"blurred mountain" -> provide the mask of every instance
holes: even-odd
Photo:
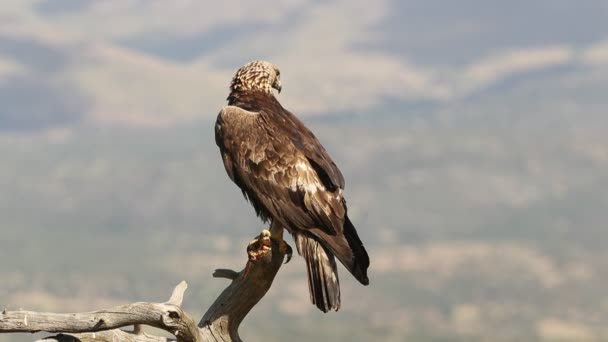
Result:
[[[171,4],[154,1],[131,1],[11,0],[0,15],[0,79],[6,83],[40,83],[42,87],[60,87],[47,98],[36,99],[40,106],[70,112],[75,109],[90,122],[117,122],[138,125],[156,125],[203,118],[212,119],[226,95],[228,84],[234,70],[247,61],[257,58],[272,60],[284,71],[285,92],[281,97],[304,115],[323,115],[327,113],[373,113],[395,102],[413,105],[423,103],[445,106],[479,94],[500,94],[505,83],[519,88],[539,78],[548,79],[555,77],[563,86],[577,89],[585,86],[562,76],[573,69],[594,74],[608,65],[607,20],[608,10],[604,1],[589,1],[575,8],[567,1],[512,2],[508,3],[470,1],[447,4],[443,2],[381,1],[371,7],[364,1],[304,2],[290,1],[279,4],[261,1],[226,4],[187,1]],[[32,96],[25,88],[14,95],[15,90],[2,90],[11,112]],[[63,126],[74,122],[53,114]],[[37,114],[26,109],[24,116],[35,118]],[[602,84],[607,82],[603,71]]]
[[[213,122],[224,101],[232,74],[243,63],[258,58],[274,61],[282,70],[284,90],[278,97],[285,106],[303,118],[329,150],[346,177],[349,211],[372,256],[371,286],[363,288],[342,272],[343,307],[339,313],[321,315],[309,302],[301,257],[283,267],[272,289],[244,324],[242,334],[252,340],[284,340],[403,341],[520,341],[524,340],[599,341],[608,339],[608,303],[604,298],[608,272],[605,229],[608,179],[607,97],[608,89],[608,5],[602,1],[483,2],[347,1],[228,2],[111,0],[9,0],[0,9],[0,185],[0,231],[0,306],[34,310],[85,311],[133,301],[162,299],[183,278],[191,284],[185,300],[195,317],[209,305],[226,283],[209,277],[216,267],[242,268],[247,242],[263,227],[223,169],[213,138]],[[0,335],[0,341],[30,341],[32,336]]]

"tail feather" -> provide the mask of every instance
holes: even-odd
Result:
[[[307,267],[309,290],[312,303],[325,313],[331,310],[339,311],[340,306],[340,289],[336,263],[333,254],[314,238],[304,233],[294,235],[298,253],[304,257]]]
[[[344,235],[350,248],[352,251],[352,266],[348,267],[338,253],[336,255],[353,275],[364,285],[369,285],[369,280],[367,274],[367,270],[370,264],[370,260],[366,250],[356,231],[355,227],[346,215],[344,226]]]
[[[340,307],[340,291],[338,274],[335,258],[337,257],[350,273],[363,285],[369,285],[367,272],[370,262],[369,257],[350,219],[346,215],[343,227],[343,234],[330,235],[319,229],[313,229],[309,231],[298,231],[294,236],[298,253],[304,257],[307,267],[309,290],[312,303],[325,313],[331,310],[337,311]]]
[[[332,235],[318,229],[313,230],[314,234],[318,237],[329,250],[329,253],[335,255],[350,273],[363,285],[368,285],[369,283],[367,272],[370,262],[367,252],[348,216],[346,216],[343,227],[343,234]]]

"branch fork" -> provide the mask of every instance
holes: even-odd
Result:
[[[90,341],[153,342],[170,341],[189,342],[226,341],[242,341],[237,331],[243,319],[267,292],[283,262],[286,252],[283,246],[284,242],[272,239],[266,229],[258,238],[247,247],[248,260],[244,269],[239,272],[227,269],[217,269],[213,274],[214,278],[228,278],[231,282],[210,307],[198,324],[182,309],[183,296],[188,284],[183,280],[174,289],[168,301],[161,303],[140,302],[118,306],[109,309],[83,313],[49,313],[19,310],[13,311],[3,310],[0,314],[0,333],[35,332],[43,331],[60,334],[39,340],[46,342],[86,342]],[[141,325],[147,325],[162,329],[174,335],[175,340],[143,333]],[[135,326],[132,331],[120,330],[126,326]]]

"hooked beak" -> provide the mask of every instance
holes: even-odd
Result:
[[[280,80],[276,79],[273,85],[273,89],[274,87],[278,92],[280,95],[282,88],[282,84],[281,86]]]

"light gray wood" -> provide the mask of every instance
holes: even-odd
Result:
[[[213,276],[231,279],[231,283],[220,295],[208,310],[198,324],[182,309],[183,296],[187,286],[185,280],[177,285],[168,301],[163,303],[138,302],[119,306],[104,310],[82,313],[51,313],[28,311],[9,311],[5,310],[0,313],[0,333],[33,332],[44,331],[54,333],[58,332],[62,333],[38,341],[51,342],[83,342],[96,341],[129,342],[153,342],[168,341],[191,342],[226,341],[241,341],[238,332],[239,325],[249,312],[267,292],[284,260],[285,252],[276,241],[264,237],[266,242],[248,246],[248,252],[260,253],[258,258],[249,257],[245,267],[241,272],[223,269],[217,269]],[[159,328],[169,332],[175,336],[176,340],[145,334],[141,329],[141,325],[147,325]],[[125,331],[118,328],[135,325],[134,331]]]

